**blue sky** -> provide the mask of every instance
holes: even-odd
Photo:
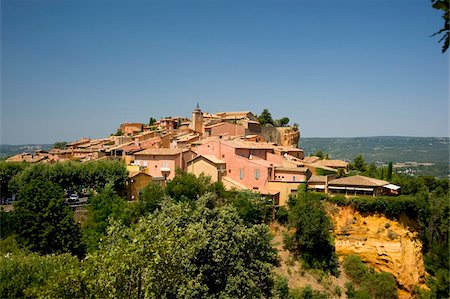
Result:
[[[2,0],[1,5],[1,71],[1,144],[50,143],[60,140],[73,140],[83,136],[94,138],[108,136],[123,122],[147,122],[150,116],[190,116],[198,100],[202,109],[208,112],[250,110],[257,114],[267,107],[275,118],[286,116],[299,125],[303,137],[337,137],[395,135],[400,136],[448,136],[448,79],[448,54],[441,54],[441,45],[430,35],[442,27],[441,13],[431,8],[430,0],[409,0],[259,1],[18,1]]]

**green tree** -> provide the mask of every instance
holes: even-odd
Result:
[[[206,193],[206,192],[211,185],[210,178],[201,174],[198,178],[193,174],[189,173],[177,168],[175,177],[167,183],[166,192],[173,200],[178,201],[195,201],[197,198]]]
[[[10,190],[9,185],[11,181],[17,175],[23,171],[23,170],[29,166],[29,164],[28,163],[20,162],[21,163],[9,162],[1,161],[0,164],[0,198],[6,198],[12,195],[12,190]]]
[[[154,126],[154,125],[157,120],[155,118],[151,117],[150,116],[149,123],[148,122],[149,126]]]
[[[445,42],[444,43],[442,47],[442,53],[444,53],[448,50],[449,44],[449,31],[450,27],[449,22],[449,2],[445,0],[432,0],[432,7],[438,10],[442,10],[443,12],[442,18],[444,19],[444,26],[438,31],[431,36],[442,35],[441,39],[437,42],[441,43],[443,41]]]
[[[367,165],[362,155],[358,155],[357,158],[356,156],[353,163],[350,163],[350,169],[355,170],[361,172],[365,172],[367,169]]]
[[[365,174],[366,176],[370,177],[375,178],[377,174],[377,168],[375,164],[376,163],[371,163],[367,168]]]
[[[86,226],[83,230],[83,237],[89,252],[91,252],[97,249],[100,238],[105,234],[109,223],[109,219],[121,220],[128,225],[133,221],[132,212],[126,201],[118,196],[110,186],[106,186],[105,188],[100,190],[100,192],[91,198],[87,216]]]
[[[85,252],[81,242],[81,235],[79,226],[73,221],[73,213],[70,208],[65,203],[62,189],[55,184],[47,180],[39,179],[31,181],[20,190],[18,202],[16,202],[13,216],[16,222],[16,229],[17,239],[21,245],[27,246],[30,250],[44,254],[51,253],[60,253],[69,252],[77,255],[81,255]]]
[[[94,274],[88,286],[92,293],[99,297],[141,297],[160,298],[224,298],[269,297],[273,289],[272,268],[276,261],[276,253],[271,244],[271,238],[267,226],[259,225],[246,227],[232,206],[227,206],[211,209],[207,207],[211,195],[206,195],[197,201],[196,207],[187,203],[174,203],[166,201],[160,210],[141,219],[135,227],[125,227],[119,223],[114,223],[109,227],[107,236],[101,243],[100,249],[89,256],[86,272]],[[58,293],[52,295],[58,298]]]
[[[330,231],[332,224],[324,209],[323,204],[313,192],[308,192],[300,194],[294,205],[290,208],[289,217],[289,222],[295,229],[295,233],[293,237],[292,250],[301,257],[304,262],[310,267],[315,268],[319,268],[330,271],[335,276],[339,275],[338,262],[333,240]]]
[[[283,118],[276,120],[275,123],[277,127],[286,127],[288,124],[290,120],[288,117],[283,117]]]
[[[167,196],[164,189],[160,185],[153,183],[151,183],[142,190],[137,207],[138,213],[139,216],[148,214],[153,212],[160,207],[161,203],[165,200]]]
[[[328,154],[323,152],[320,150],[315,153],[310,156],[315,156],[321,158],[319,159],[325,160],[323,159],[327,160],[329,159],[329,155]]]
[[[268,109],[264,109],[260,115],[258,117],[258,121],[259,121],[261,125],[270,124],[270,125],[274,125],[274,121],[271,115],[271,114]]]
[[[55,142],[53,146],[54,149],[59,149],[63,150],[66,149],[67,145],[67,142],[65,141],[58,141],[60,142]]]
[[[393,167],[393,163],[391,162],[389,162],[388,167],[386,180],[389,181],[393,180],[392,179]]]

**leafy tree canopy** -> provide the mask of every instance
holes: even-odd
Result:
[[[66,149],[67,145],[67,142],[65,141],[58,141],[60,142],[55,142],[53,146],[54,149],[59,149],[63,150]]]
[[[39,179],[35,179],[26,184],[20,191],[19,197],[12,215],[16,223],[16,231],[18,242],[34,251],[44,254],[70,252],[77,255],[82,255],[84,250],[80,240],[81,235],[79,226],[73,221],[73,213],[70,208],[65,203],[62,189],[57,185],[47,180]]]
[[[332,224],[324,209],[322,202],[319,199],[321,196],[311,192],[303,192],[298,194],[298,198],[290,202],[289,221],[290,225],[295,228],[295,233],[292,239],[287,241],[287,247],[300,256],[307,266],[314,268],[319,268],[330,271],[335,276],[339,275],[338,262],[333,240],[330,231],[332,228]]]

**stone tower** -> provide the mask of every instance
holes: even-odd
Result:
[[[195,109],[192,114],[192,129],[197,132],[201,134],[205,133],[204,132],[203,123],[203,114],[200,108],[198,102],[197,105]]]

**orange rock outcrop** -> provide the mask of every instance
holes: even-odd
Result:
[[[422,253],[422,244],[417,232],[410,228],[396,221],[392,221],[381,215],[374,215],[362,216],[360,213],[349,207],[339,208],[334,206],[328,209],[335,223],[335,243],[337,254],[345,256],[351,254],[355,254],[359,256],[361,260],[378,271],[383,271],[391,273],[394,275],[399,285],[400,291],[399,295],[403,298],[408,298],[415,285],[423,286],[425,275],[425,270]]]

